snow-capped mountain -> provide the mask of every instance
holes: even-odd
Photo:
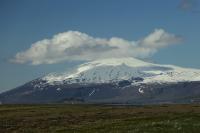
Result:
[[[144,61],[133,58],[113,58],[109,59],[104,59],[86,63],[81,65],[71,73],[59,74],[61,75],[54,74],[50,74],[42,78],[44,80],[51,84],[55,83],[62,83],[66,81],[69,83],[106,83],[115,82],[123,80],[127,80],[131,81],[133,79],[138,77],[143,78],[143,82],[142,80],[141,83],[152,83],[159,82],[157,83],[173,82],[194,81],[200,81],[200,70],[196,69],[193,69],[183,68],[171,65],[162,65],[145,62]]]
[[[103,59],[89,62],[81,65],[71,71],[60,74],[49,74],[41,78],[39,78],[7,92],[0,94],[0,103],[43,103],[68,102],[95,103],[129,103],[134,104],[171,103],[182,102],[184,103],[200,101],[200,70],[196,69],[183,68],[171,65],[163,65],[146,62],[135,58],[127,57],[129,58],[117,58]]]

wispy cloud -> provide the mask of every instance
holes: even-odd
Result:
[[[180,5],[179,6],[181,10],[194,12],[198,12],[199,11],[198,7],[199,8],[198,6],[199,4],[198,0],[181,0]]]
[[[34,65],[45,64],[50,64],[57,63],[70,60],[93,60],[101,58],[120,57],[131,57],[146,58],[152,55],[157,52],[161,48],[166,47],[170,45],[177,44],[182,40],[179,36],[169,33],[162,29],[156,29],[151,33],[145,37],[136,41],[129,41],[122,38],[117,37],[107,38],[109,39],[93,37],[84,33],[77,31],[69,31],[55,35],[50,39],[44,39],[32,44],[30,48],[24,51],[18,53],[9,61],[22,64],[26,63]]]

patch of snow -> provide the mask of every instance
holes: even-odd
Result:
[[[89,96],[92,96],[95,92],[95,88],[93,91],[89,93]]]
[[[138,89],[139,93],[143,94],[144,92],[145,91],[141,88]]]
[[[35,84],[34,87],[35,88],[40,88],[40,85],[39,84]]]
[[[61,91],[61,88],[58,88],[55,90],[60,91]]]

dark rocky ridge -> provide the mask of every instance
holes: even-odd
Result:
[[[4,104],[34,104],[43,103],[41,104],[50,103],[90,103],[123,104],[149,104],[172,103],[191,103],[200,101],[200,82],[187,82],[169,83],[157,84],[159,83],[145,84],[144,83],[138,84],[131,84],[127,81],[120,81],[115,83],[89,84],[77,84],[79,83],[69,84],[66,83],[62,84],[57,84],[53,85],[47,84],[45,86],[39,87],[36,85],[41,84],[45,84],[45,80],[37,79],[26,84],[9,91],[0,94],[0,102]],[[141,80],[140,77],[136,79]]]

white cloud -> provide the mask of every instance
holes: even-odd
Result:
[[[179,43],[182,39],[181,37],[176,36],[176,35],[165,32],[163,29],[155,29],[153,33],[149,34],[148,36],[138,42],[145,47],[155,48],[156,49],[168,46],[169,45],[171,45]]]
[[[70,31],[62,33],[55,35],[50,39],[45,39],[32,44],[30,48],[24,51],[17,53],[14,58],[9,61],[22,64],[29,63],[33,65],[58,63],[63,61],[72,60],[92,60],[101,58],[118,57],[132,57],[145,58],[150,56],[156,52],[159,49],[170,45],[179,43],[181,40],[180,38],[173,34],[165,32],[163,29],[157,29],[146,37],[137,41],[129,41],[122,38],[115,37],[109,38],[111,39],[93,37],[81,32],[77,31]]]

